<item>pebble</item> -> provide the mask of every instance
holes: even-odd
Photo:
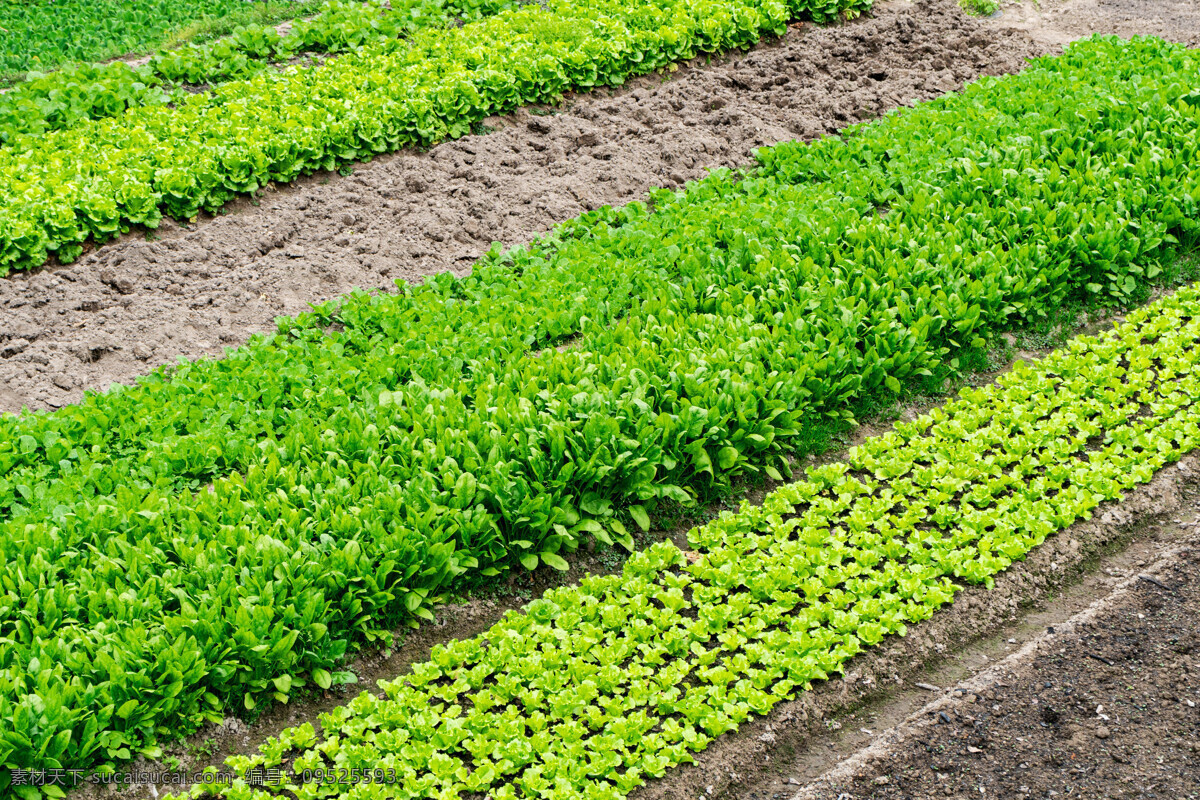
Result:
[[[1095,737],[1102,740],[1110,737],[1110,731],[1108,727],[1102,725],[1097,728],[1094,733]]]
[[[30,345],[29,341],[23,338],[15,338],[0,346],[0,357],[10,357],[18,354],[24,351]]]

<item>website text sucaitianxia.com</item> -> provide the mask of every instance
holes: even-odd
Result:
[[[222,784],[232,783],[238,776],[233,773],[210,769],[203,771],[164,771],[145,770],[105,773],[92,773],[86,770],[72,769],[55,769],[39,770],[17,769],[12,771],[11,786],[54,786],[70,788],[86,784],[111,785],[151,784],[160,786],[167,785]],[[303,770],[294,777],[302,783],[333,783],[342,784],[365,783],[395,783],[398,778],[394,769],[330,769]],[[260,768],[250,769],[241,779],[247,784],[268,786],[280,784],[285,776],[280,768]]]

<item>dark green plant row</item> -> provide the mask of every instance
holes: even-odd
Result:
[[[273,25],[238,26],[229,36],[208,42],[161,50],[145,65],[134,67],[120,61],[102,65],[70,67],[44,75],[37,73],[0,96],[0,142],[13,147],[32,147],[42,133],[70,128],[84,121],[114,117],[135,106],[183,103],[192,92],[182,84],[213,84],[251,76],[286,63],[298,55],[335,54],[374,44],[386,51],[401,45],[406,37],[421,28],[444,27],[453,21],[479,19],[514,5],[510,0],[399,0],[384,7],[371,0],[326,0],[313,18],[296,20],[287,34],[281,36]]]
[[[257,754],[231,756],[225,763],[240,779],[196,786],[184,796],[253,800],[486,798],[562,800],[617,800],[701,753],[719,737],[837,673],[858,653],[934,614],[968,583],[985,583],[1055,534],[1138,485],[1200,444],[1200,293],[1194,285],[1140,310],[1113,332],[1074,340],[1038,364],[1020,361],[994,385],[964,391],[957,401],[852,449],[846,461],[808,470],[808,477],[689,533],[689,554],[668,540],[630,558],[621,575],[586,577],[579,585],[554,589],[477,637],[434,646],[429,659],[394,681],[379,681],[385,697],[368,692],[320,717],[321,733],[307,722],[267,739]],[[280,775],[263,786],[246,781],[254,769]]]
[[[427,611],[447,586],[518,564],[565,566],[562,556],[587,536],[626,543],[664,498],[688,504],[747,474],[784,475],[786,459],[826,417],[845,417],[851,404],[956,364],[954,356],[1015,319],[1034,318],[1072,296],[1122,303],[1143,289],[1175,237],[1193,235],[1200,190],[1194,53],[1154,40],[1095,40],[1038,63],[1019,76],[973,84],[961,93],[812,145],[785,145],[761,152],[763,167],[743,176],[721,171],[679,193],[656,192],[653,215],[640,206],[588,216],[532,249],[497,255],[468,279],[439,278],[392,296],[351,295],[215,362],[199,362],[60,412],[3,420],[4,561],[0,575],[0,719],[35,713],[40,724],[0,739],[0,765],[44,763],[45,753],[68,765],[105,764],[263,697],[285,698],[308,681],[326,685],[344,653]],[[577,336],[576,348],[551,346]]]
[[[154,49],[190,27],[200,29],[196,24],[226,19],[242,22],[264,22],[307,14],[318,4],[310,2],[248,2],[244,0],[21,0],[0,4],[0,76],[17,76],[29,70],[43,71],[78,62],[93,62]]]
[[[750,46],[766,34],[783,32],[789,18],[824,15],[829,0],[601,0],[556,0],[509,10],[458,28],[419,30],[399,50],[377,43],[328,61],[319,69],[262,73],[250,79],[228,82],[169,107],[159,105],[131,108],[116,117],[84,122],[0,149],[0,274],[41,265],[52,255],[67,262],[79,255],[84,241],[105,241],[134,225],[156,226],[163,214],[189,219],[202,210],[216,211],[234,197],[321,169],[330,169],[406,146],[425,145],[466,134],[479,119],[529,103],[558,101],[566,91],[621,83],[630,75],[643,74],[696,55]],[[870,0],[832,0],[849,15],[869,7]]]

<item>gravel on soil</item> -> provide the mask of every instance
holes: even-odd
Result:
[[[707,65],[701,59],[669,76],[647,75],[614,92],[603,90],[569,98],[562,109],[525,110],[487,122],[498,130],[440,145],[426,152],[407,151],[358,166],[349,177],[323,173],[265,192],[259,200],[235,202],[228,214],[184,227],[168,221],[150,236],[131,234],[86,254],[74,265],[16,274],[0,281],[0,412],[59,407],[78,400],[84,390],[129,382],[159,365],[215,354],[273,326],[275,316],[293,314],[354,288],[391,288],[394,281],[450,271],[463,275],[494,240],[517,245],[588,209],[635,200],[655,186],[676,187],[714,167],[749,163],[754,148],[779,141],[820,137],[898,106],[936,97],[982,75],[1018,71],[1036,49],[1026,34],[993,30],[990,22],[966,16],[953,0],[923,0],[917,3],[883,3],[872,17],[828,29],[796,24],[782,38]]]

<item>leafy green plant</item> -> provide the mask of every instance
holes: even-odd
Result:
[[[1001,4],[1000,0],[959,0],[960,6],[969,13],[978,16],[989,16],[997,12],[1001,8]]]
[[[165,104],[171,101],[171,95],[161,87],[161,81],[147,68],[133,69],[120,61],[106,65],[65,69],[48,75],[34,73],[26,80],[0,96],[0,143],[9,144],[20,134],[38,135],[47,131],[71,127],[81,121],[118,115],[130,107]]]
[[[250,77],[301,54],[342,53],[374,44],[377,54],[387,53],[402,45],[405,37],[421,29],[442,27],[449,24],[461,10],[453,0],[413,0],[386,4],[356,0],[326,0],[314,18],[295,21],[286,35],[280,35],[273,26],[240,26],[227,37],[206,43],[159,51],[151,60],[150,68],[160,80],[198,84],[211,84]],[[512,6],[511,0],[493,0],[470,10],[481,18]]]

